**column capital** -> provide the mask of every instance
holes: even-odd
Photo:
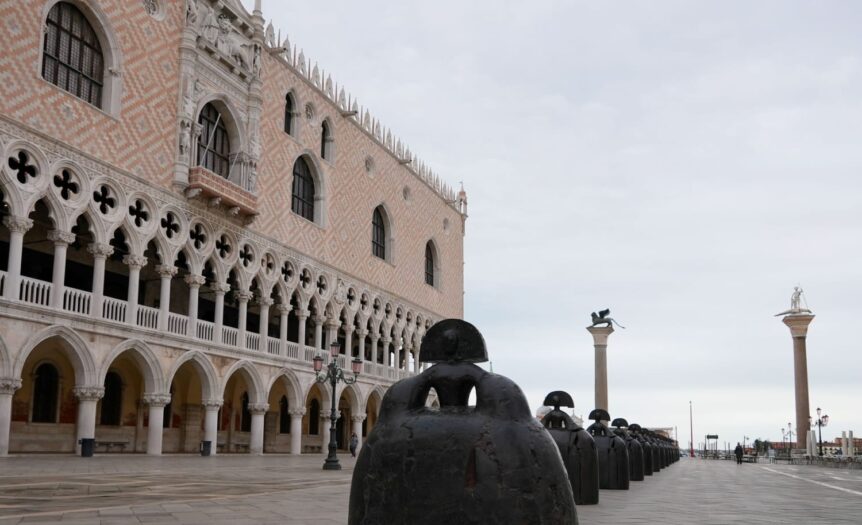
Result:
[[[173,278],[178,272],[178,268],[174,266],[170,265],[157,265],[155,268],[156,272],[162,277]]]
[[[591,333],[593,337],[594,341],[594,345],[599,346],[606,346],[609,337],[614,331],[613,327],[604,327],[590,326],[592,327],[587,327],[587,331]]]
[[[123,263],[129,266],[130,268],[139,270],[144,267],[147,263],[147,258],[139,255],[130,254],[123,257]]]
[[[248,408],[249,412],[253,414],[265,414],[269,408],[269,403],[249,403]]]
[[[276,307],[280,315],[289,315],[290,312],[293,311],[293,306],[289,304],[278,304]]]
[[[190,287],[194,287],[199,288],[206,283],[206,279],[201,275],[188,274],[184,278],[185,283]]]
[[[171,395],[168,393],[145,393],[143,396],[143,402],[151,407],[163,407],[171,402]]]
[[[327,318],[319,316],[316,316],[312,317],[312,320],[316,325],[321,326],[325,325]]]
[[[98,386],[76,386],[73,390],[74,395],[78,398],[79,401],[99,401],[104,395],[104,387]]]
[[[805,338],[807,335],[809,324],[813,321],[815,316],[812,314],[792,314],[784,317],[781,321],[790,329],[792,337],[797,338]]]
[[[206,400],[203,400],[201,404],[205,409],[212,410],[217,410],[221,408],[223,404],[223,400],[219,399],[210,399]]]
[[[389,337],[385,336],[384,336],[379,339],[386,345],[392,343],[393,339]]]
[[[369,332],[367,329],[360,329],[356,331],[358,336],[359,337],[364,339],[367,335],[368,337]]]
[[[0,394],[12,395],[15,391],[21,387],[22,383],[20,379],[10,378],[0,378]]]
[[[223,295],[230,291],[230,287],[228,284],[219,282],[214,282],[210,284],[210,289],[217,295]]]
[[[247,290],[240,290],[235,293],[236,298],[239,302],[243,302],[247,303],[254,297],[253,293]]]
[[[33,227],[33,222],[30,218],[11,216],[11,215],[3,218],[4,225],[13,233],[25,233]]]
[[[366,416],[364,415],[356,415],[351,418],[354,423],[359,423],[363,422],[366,418]]]
[[[346,335],[349,335],[353,333],[356,329],[356,328],[352,323],[348,323],[341,326]]]
[[[309,318],[310,312],[309,310],[300,308],[295,310],[295,314],[300,321],[303,321]]]
[[[377,332],[375,331],[370,333],[370,336],[372,340],[372,342],[376,342],[380,340],[380,334]]]
[[[271,307],[274,303],[274,299],[267,297],[262,297],[257,300],[258,305],[267,307]]]
[[[59,230],[52,230],[48,232],[47,238],[51,241],[56,245],[67,246],[75,241],[76,235],[72,233]]]
[[[87,247],[87,251],[96,258],[106,258],[110,256],[114,253],[114,248],[110,244],[102,243],[92,243]]]
[[[292,417],[303,417],[306,413],[306,409],[302,408],[298,408],[300,409],[289,409],[288,412]]]

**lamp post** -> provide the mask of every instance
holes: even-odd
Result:
[[[351,378],[344,375],[344,369],[338,366],[337,359],[340,352],[340,344],[336,341],[330,345],[330,354],[331,360],[325,372],[322,372],[324,359],[319,355],[313,358],[314,369],[317,383],[329,383],[331,387],[331,417],[330,438],[328,448],[328,455],[323,466],[323,470],[340,470],[341,466],[337,457],[336,430],[337,413],[336,408],[336,385],[340,381],[348,385],[355,383],[361,371],[362,361],[358,356],[351,361],[353,377]]]
[[[746,446],[746,442],[748,438],[749,440],[748,436],[744,436],[743,443],[743,453],[745,453]]]
[[[785,437],[786,439],[786,433],[783,427],[780,428],[780,429],[782,437],[782,454],[785,452],[786,448]]]
[[[821,408],[818,407],[816,410],[817,415],[817,419],[814,423],[818,428],[819,457],[823,457],[822,431],[822,427],[828,425],[829,416],[825,414],[821,415]],[[809,416],[809,422],[811,422],[811,418]]]

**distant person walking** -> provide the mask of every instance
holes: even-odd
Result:
[[[351,436],[349,443],[349,449],[351,454],[355,459],[356,455],[356,450],[358,446],[359,442],[359,440],[357,435],[354,431]]]
[[[737,464],[742,464],[742,460],[744,452],[742,446],[738,442],[734,452],[735,456],[736,456]]]

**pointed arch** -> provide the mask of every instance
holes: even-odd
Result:
[[[220,392],[223,397],[229,381],[234,374],[239,372],[244,375],[251,393],[250,398],[251,403],[267,403],[268,390],[264,390],[264,383],[259,372],[252,362],[245,360],[241,360],[233,364],[224,375],[220,388]]]
[[[159,361],[152,349],[145,342],[135,339],[130,339],[122,342],[113,348],[103,361],[99,371],[98,380],[100,384],[104,382],[110,367],[114,361],[127,351],[133,360],[138,366],[144,379],[145,393],[167,393],[164,374]]]
[[[191,363],[198,372],[200,376],[202,391],[202,397],[205,401],[212,400],[216,400],[221,401],[222,391],[215,368],[206,356],[198,351],[189,351],[180,356],[174,363],[166,376],[165,381],[165,385],[171,385],[175,376],[181,366],[186,363]]]
[[[73,330],[65,326],[53,325],[42,330],[33,335],[24,343],[17,357],[13,371],[13,376],[20,378],[26,361],[31,352],[41,343],[51,339],[56,339],[67,352],[69,360],[74,367],[76,386],[102,386],[98,381],[97,368],[93,357],[86,342]]]
[[[439,286],[440,278],[440,259],[438,247],[434,239],[429,239],[425,245],[424,264],[425,284],[436,288]]]
[[[392,218],[385,204],[381,202],[373,211],[371,219],[371,251],[373,255],[390,263],[394,262],[394,230]]]
[[[287,394],[289,406],[294,407],[304,406],[305,400],[303,394],[302,385],[294,371],[288,368],[284,368],[278,371],[269,382],[267,386],[267,394],[272,391],[278,381],[282,381],[285,387]]]
[[[364,412],[365,408],[364,402],[365,396],[363,396],[359,388],[354,384],[344,386],[339,395],[339,401],[342,396],[346,396],[350,404],[352,414],[359,414]]]

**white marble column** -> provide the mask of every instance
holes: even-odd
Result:
[[[353,357],[353,350],[352,346],[353,333],[355,329],[353,324],[348,323],[343,326],[345,341],[345,347],[344,349],[347,362]]]
[[[164,411],[165,406],[170,402],[171,398],[170,394],[166,393],[150,393],[143,396],[144,403],[148,405],[149,409],[147,444],[147,449],[146,453],[149,455],[162,455],[163,433]]]
[[[197,327],[199,315],[199,295],[200,287],[204,285],[207,279],[200,275],[189,274],[185,276],[184,280],[188,287],[189,293],[187,335],[193,338],[197,338]]]
[[[204,435],[203,441],[211,441],[211,455],[216,455],[218,442],[218,413],[222,405],[222,402],[218,400],[207,400],[202,403],[205,410]]]
[[[268,349],[268,341],[269,335],[268,331],[269,321],[269,311],[274,302],[271,298],[263,297],[259,299],[260,314],[258,319],[260,319],[259,326],[260,346],[260,350],[266,352]]]
[[[359,346],[358,347],[358,354],[360,358],[364,361],[366,361],[365,354],[365,339],[369,332],[365,329],[360,329],[357,334]]]
[[[80,455],[81,446],[78,441],[84,439],[95,439],[95,433],[97,404],[104,394],[104,387],[100,386],[84,387],[78,386],[73,389],[74,395],[78,398],[78,402],[76,452]]]
[[[57,309],[62,309],[65,289],[65,279],[67,252],[68,245],[74,242],[76,238],[75,234],[58,230],[53,230],[48,233],[48,239],[54,243],[54,256],[52,278],[52,285],[50,306]]]
[[[104,283],[106,259],[114,253],[114,248],[108,244],[100,243],[94,243],[89,245],[87,249],[94,259],[91,308],[90,315],[95,318],[103,318]]]
[[[7,273],[4,288],[4,297],[10,300],[17,301],[19,298],[19,287],[21,271],[23,244],[24,234],[33,227],[33,222],[30,218],[7,216],[2,220],[6,226],[10,231],[10,237],[7,267]]]
[[[211,287],[215,294],[214,319],[214,343],[223,343],[223,329],[224,307],[224,302],[225,294],[229,291],[230,287],[224,283],[213,283]]]
[[[329,320],[324,324],[327,329],[327,345],[325,349],[328,351],[333,342],[337,342],[338,333],[338,329],[339,323],[335,320]]]
[[[299,309],[296,313],[297,318],[298,322],[298,342],[300,347],[301,357],[299,358],[303,359],[304,351],[306,344],[306,336],[307,320],[310,314],[309,310],[303,309]]]
[[[246,290],[241,290],[236,293],[236,295],[238,302],[238,338],[237,347],[245,349],[247,346],[246,336],[247,330],[247,308],[249,300],[253,297],[252,293]]]
[[[363,444],[362,424],[366,417],[365,415],[357,415],[352,417],[352,433],[356,434],[358,438],[358,444],[356,450],[357,457],[358,456]]]
[[[160,277],[159,313],[159,315],[157,327],[159,331],[166,332],[168,327],[168,317],[171,298],[171,280],[177,273],[178,269],[174,266],[162,265],[157,265],[156,270]]]
[[[292,310],[292,306],[289,304],[280,304],[276,306],[279,314],[279,329],[280,351],[281,356],[287,356],[288,330],[288,322],[289,314]]]
[[[269,407],[268,403],[251,403],[248,407],[251,417],[251,428],[249,450],[250,454],[259,455],[263,455],[264,437],[264,428],[265,414]]]
[[[21,381],[17,379],[7,378],[0,378],[0,457],[8,455],[11,423],[12,408],[12,400],[14,393],[21,385]]]
[[[290,419],[290,430],[291,434],[290,439],[290,453],[293,455],[301,455],[302,445],[302,419],[306,412],[305,409],[289,409]]]
[[[126,255],[123,259],[123,263],[129,266],[128,294],[127,301],[126,323],[136,326],[137,322],[138,298],[139,294],[140,274],[141,269],[146,265],[147,261],[146,257],[135,255]]]
[[[377,332],[371,333],[371,352],[372,362],[377,365],[378,362],[378,348],[379,336]]]
[[[382,346],[381,350],[383,353],[383,365],[389,367],[393,366],[392,361],[393,357],[390,353],[389,347],[392,341],[389,337],[382,337],[381,340]]]
[[[314,347],[318,350],[322,349],[323,345],[323,336],[322,332],[324,324],[326,319],[322,317],[314,317],[313,320],[315,325],[314,342]]]

